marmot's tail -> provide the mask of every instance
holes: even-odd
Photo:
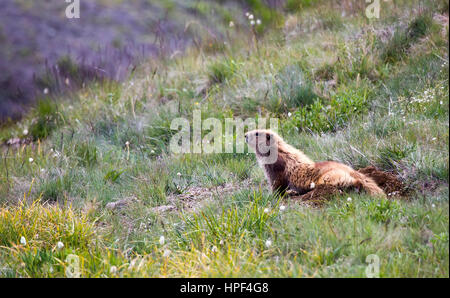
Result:
[[[356,179],[358,184],[360,184],[365,191],[372,195],[381,195],[385,196],[386,195],[384,191],[379,187],[373,179],[368,177],[363,174],[356,172],[352,174],[354,174],[354,178]]]

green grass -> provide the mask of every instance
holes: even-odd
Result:
[[[93,277],[365,277],[367,255],[375,254],[380,258],[380,277],[448,277],[449,260],[448,149],[449,142],[448,117],[448,28],[430,15],[440,13],[440,6],[417,10],[418,2],[399,4],[383,13],[379,20],[367,20],[364,15],[349,11],[346,16],[338,15],[320,1],[288,1],[285,26],[279,26],[276,16],[258,1],[248,1],[249,8],[266,26],[254,41],[255,32],[231,27],[225,43],[216,41],[221,50],[212,50],[207,37],[203,45],[189,49],[183,56],[146,63],[125,82],[93,82],[77,92],[65,95],[57,102],[43,101],[20,122],[0,128],[1,143],[17,137],[28,141],[16,146],[2,146],[0,172],[0,277],[64,277],[73,267],[73,254],[79,261],[80,276]],[[357,168],[373,165],[399,174],[413,191],[409,199],[383,200],[352,192],[338,195],[319,210],[271,193],[253,154],[173,154],[167,147],[176,131],[169,129],[172,119],[183,116],[192,122],[193,110],[201,110],[202,118],[253,117],[275,117],[280,119],[280,131],[287,142],[304,151],[314,160],[336,160]],[[126,201],[122,208],[110,209],[107,203]],[[199,13],[208,13],[209,5],[198,5]],[[170,211],[158,212],[160,206],[172,206]]]

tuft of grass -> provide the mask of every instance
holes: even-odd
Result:
[[[311,0],[286,0],[284,6],[285,10],[286,10],[289,12],[297,12],[302,10],[311,6],[313,1]]]
[[[413,44],[428,33],[433,23],[432,16],[428,13],[423,13],[410,22],[407,28],[403,30],[397,29],[394,34],[392,38],[384,47],[381,54],[381,59],[386,63],[394,63],[402,59]]]
[[[276,77],[275,87],[277,92],[281,98],[280,104],[287,110],[294,108],[303,107],[313,104],[314,101],[320,97],[313,91],[313,86],[307,79],[299,65],[295,64],[286,67],[281,70]]]
[[[354,117],[367,111],[368,107],[367,103],[368,95],[368,90],[364,88],[360,88],[359,90],[345,89],[341,90],[335,95],[332,98],[327,106],[327,103],[317,99],[312,105],[302,107],[295,111],[290,119],[284,123],[284,129],[287,130],[296,129],[300,131],[313,132],[320,132],[335,131],[340,128],[341,128]]]
[[[208,66],[208,76],[210,84],[219,84],[224,82],[229,79],[235,74],[238,69],[238,64],[232,59],[227,59],[223,61],[217,61],[213,63]]]
[[[36,116],[32,123],[30,127],[30,134],[35,141],[39,139],[44,139],[49,136],[52,131],[57,127],[61,120],[61,115],[58,109],[58,105],[53,101],[49,99],[45,99],[39,101],[36,107],[35,112]]]
[[[75,153],[77,159],[83,166],[90,167],[96,164],[97,162],[97,149],[95,145],[89,142],[83,142],[81,143],[77,143],[75,146],[74,154]]]

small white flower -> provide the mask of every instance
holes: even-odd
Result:
[[[249,12],[246,12],[245,15],[247,17],[250,15]]]
[[[64,244],[60,241],[59,241],[56,246],[57,246],[57,247],[60,251],[63,247],[64,249]]]
[[[315,187],[315,183],[313,182],[311,182],[310,187],[312,189],[316,188]]]
[[[444,104],[443,103],[443,101],[440,101],[440,105]]]
[[[431,205],[433,209],[434,207],[435,209],[436,205],[434,203]]]
[[[250,23],[250,25],[253,25],[251,26],[255,25],[255,21],[251,20]]]
[[[218,250],[219,249],[215,246],[213,246],[211,250],[213,252],[217,252]]]
[[[177,176],[181,176],[182,174],[179,172],[177,172]]]
[[[437,139],[438,138],[434,137],[432,139],[433,141]]]
[[[115,266],[111,266],[110,269],[110,274],[115,274],[117,271],[117,267]]]
[[[30,157],[29,160],[30,164],[31,163],[35,160],[34,159]]]
[[[128,141],[126,141],[125,145],[128,146],[130,145],[130,142]]]
[[[27,135],[28,133],[28,129],[24,129],[23,132],[24,135]]]
[[[261,20],[259,19],[257,19],[256,22],[257,25],[261,25]]]
[[[350,197],[348,197],[347,200],[347,202],[352,202],[352,198]]]
[[[234,22],[232,21],[229,22],[229,27],[232,28],[230,27],[234,27]]]
[[[152,148],[151,153],[155,153],[155,152]]]
[[[24,236],[21,236],[20,241],[20,242],[22,245],[26,245],[27,243],[27,242]]]
[[[265,245],[267,248],[271,247],[272,243],[272,241],[271,240],[267,240],[265,241]]]
[[[224,244],[224,241],[222,240],[220,240],[219,244],[222,245]]]
[[[280,207],[280,211],[284,211],[286,208],[286,206],[282,205]]]
[[[292,113],[290,112],[288,112],[288,117],[291,117]]]
[[[159,241],[160,245],[164,245],[165,241],[165,237],[164,236],[160,236]]]
[[[270,209],[269,211],[269,208],[265,208],[264,211],[264,213],[269,213]]]
[[[48,94],[49,93],[49,89],[48,88],[44,88],[43,92],[44,94]]]
[[[164,251],[163,256],[164,257],[168,257],[170,255],[171,251],[167,249],[167,250]]]
[[[255,19],[254,18],[253,14],[251,14],[247,17],[251,20]]]

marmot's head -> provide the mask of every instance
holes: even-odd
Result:
[[[282,141],[281,137],[271,130],[266,130],[258,129],[250,131],[245,134],[245,140],[248,145],[255,150],[255,154],[262,156],[267,156],[273,153],[277,153],[278,150],[270,150],[273,149],[277,149],[278,142]]]

